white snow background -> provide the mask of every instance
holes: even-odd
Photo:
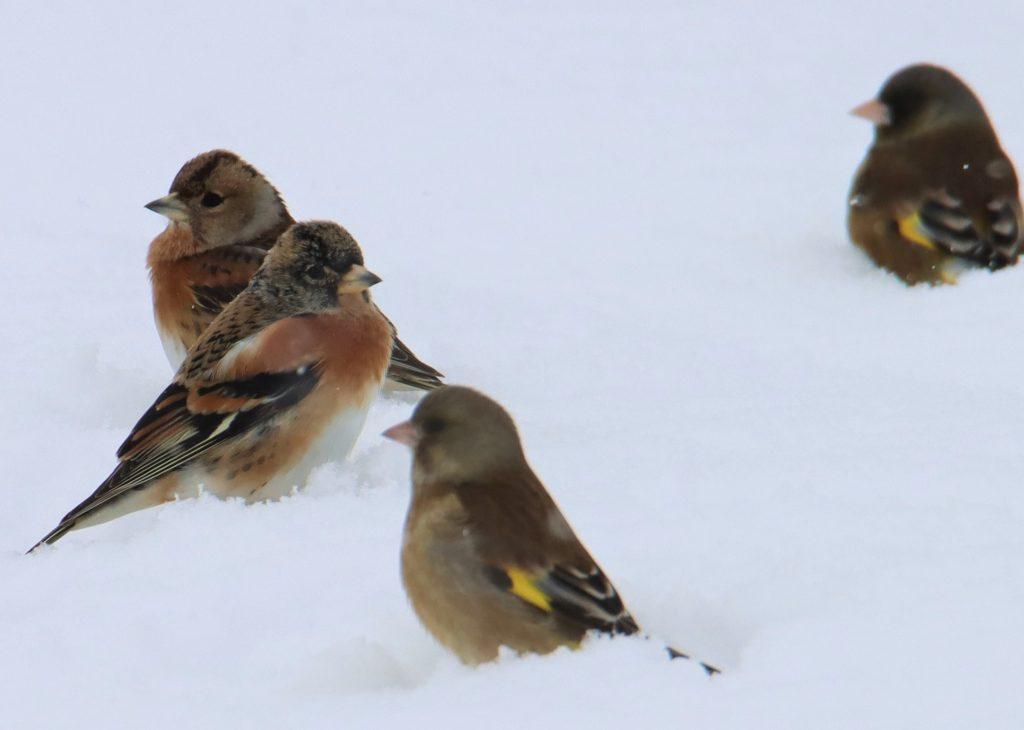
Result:
[[[1020,727],[1024,665],[1024,501],[1022,479],[1024,269],[966,275],[958,287],[910,289],[875,268],[845,239],[845,192],[872,135],[869,125],[846,115],[900,66],[925,59],[953,67],[981,94],[1011,156],[1024,165],[1023,5],[1019,2],[695,3],[331,3],[271,8],[182,1],[152,5],[4,3],[0,11],[2,379],[0,389],[0,728],[446,727],[903,728]],[[408,495],[409,453],[378,434],[410,413],[414,398],[382,398],[350,460],[318,469],[305,492],[281,502],[249,507],[208,497],[169,505],[76,533],[28,558],[21,554],[111,471],[116,446],[171,376],[153,326],[144,256],[163,220],[141,206],[164,192],[183,161],[213,146],[237,150],[279,186],[297,219],[335,218],[361,241],[369,267],[384,278],[373,293],[411,348],[450,377],[495,396],[516,416],[531,462],[653,640],[601,640],[547,657],[509,657],[476,671],[462,666],[422,631],[400,587],[397,556]],[[665,660],[662,639],[723,667],[711,681],[692,663]]]

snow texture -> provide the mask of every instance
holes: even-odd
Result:
[[[904,728],[1020,727],[1024,665],[1024,490],[1021,486],[1024,349],[1015,312],[1024,307],[1024,269],[966,274],[958,287],[910,289],[874,267],[845,239],[846,190],[872,133],[845,111],[873,94],[891,71],[925,59],[955,68],[982,96],[1013,159],[1024,161],[1020,2],[696,3],[330,3],[283,7],[181,1],[156,5],[5,3],[0,18],[3,246],[2,486],[0,529],[0,726],[7,728],[445,727]],[[353,231],[383,283],[373,291],[412,349],[450,377],[493,395],[516,416],[532,463],[653,640],[601,640],[547,657],[508,657],[476,671],[462,666],[421,629],[400,587],[397,556],[408,493],[409,454],[377,434],[411,412],[412,396],[381,398],[350,461],[319,467],[304,492],[270,505],[189,499],[76,533],[28,558],[21,554],[110,472],[116,447],[170,376],[151,317],[144,251],[163,223],[141,205],[162,194],[185,159],[213,146],[237,150],[280,187],[297,218],[334,218]],[[671,641],[725,670],[711,681],[693,663],[665,661],[659,641]]]

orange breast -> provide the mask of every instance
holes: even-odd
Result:
[[[360,430],[366,409],[382,383],[390,356],[392,335],[385,319],[370,306],[358,306],[341,312],[284,320],[269,327],[250,348],[241,352],[232,360],[229,372],[221,373],[221,377],[243,379],[260,373],[284,371],[319,361],[322,374],[317,387],[287,414],[278,418],[273,425],[214,451],[204,460],[210,472],[206,487],[216,494],[259,499],[277,495],[260,491],[276,478],[302,463],[329,426],[337,426],[338,419],[350,419],[353,434]],[[347,443],[340,451],[347,452]]]
[[[196,309],[191,287],[192,281],[191,272],[192,266],[188,258],[176,261],[158,262],[150,267],[154,315],[161,337],[165,339],[172,338],[182,343],[183,349],[187,350],[213,318]]]
[[[222,372],[221,377],[239,378],[264,372],[279,372],[293,369],[305,363],[320,362],[323,374],[321,382],[343,390],[357,390],[364,382],[377,379],[386,368],[390,358],[392,335],[386,319],[371,304],[346,302],[340,311],[311,316],[288,318],[271,325],[261,333],[253,346],[241,352],[231,361],[230,372]]]
[[[199,251],[185,228],[167,228],[151,245],[148,260],[151,278],[154,312],[158,329],[166,347],[169,341],[177,344],[182,353],[190,348],[219,312],[218,299],[230,291],[224,302],[244,287],[261,264],[263,252],[252,248],[231,246]],[[202,305],[196,301],[194,290],[199,287],[206,287],[218,293],[216,297]]]

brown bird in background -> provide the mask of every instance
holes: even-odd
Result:
[[[329,456],[345,457],[362,429],[366,414],[384,379],[393,339],[388,323],[373,304],[367,289],[381,280],[364,267],[360,248],[346,231],[332,222],[295,223],[283,234],[245,289],[219,314],[195,344],[170,385],[155,400],[117,452],[119,463],[109,477],[37,544],[52,543],[71,530],[101,523],[131,512],[197,493],[199,487],[220,497],[241,497],[249,501],[279,497],[304,483],[311,468]]]
[[[632,635],[640,630],[611,582],[589,554],[527,462],[512,418],[499,404],[470,388],[450,386],[431,391],[419,404],[410,420],[390,428],[384,436],[409,446],[413,452],[411,504],[406,519],[401,557],[402,580],[415,612],[431,634],[465,663],[472,665],[495,660],[502,645],[519,652],[545,654],[563,646],[577,647],[589,632]],[[670,649],[672,657],[685,655]],[[710,674],[718,671],[703,664]]]
[[[152,287],[154,314],[160,337],[172,366],[177,368],[208,325],[244,288],[279,235],[294,222],[279,193],[263,175],[237,155],[223,149],[203,153],[184,164],[172,182],[169,194],[149,203],[146,207],[168,218],[168,227],[151,242],[147,258]],[[394,343],[387,377],[393,387],[431,389],[441,384],[441,373],[419,360],[399,338],[390,322]]]
[[[1021,213],[1017,177],[978,98],[960,79],[945,69],[929,65],[911,65],[887,79],[877,97],[857,107],[851,112],[874,123],[875,139],[854,178],[849,199],[848,227],[850,238],[880,266],[898,275],[907,283],[955,283],[959,273],[967,267],[984,267],[993,270],[1017,263],[1022,241]]]

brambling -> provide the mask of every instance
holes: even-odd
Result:
[[[95,492],[72,510],[35,546],[56,541],[69,531],[105,522],[130,512],[195,494],[199,486],[220,497],[241,497],[250,502],[282,496],[302,484],[325,450],[340,457],[346,456],[362,428],[370,404],[383,383],[393,340],[388,324],[372,302],[367,289],[381,280],[363,266],[363,257],[355,240],[341,227],[328,221],[293,224],[280,238],[245,289],[215,319],[191,349],[171,384],[160,394],[118,450],[119,464]]]
[[[932,284],[955,283],[962,269],[981,266],[994,270],[1016,263],[1022,243],[1017,176],[978,98],[960,79],[945,69],[929,65],[911,65],[887,79],[877,97],[853,109],[851,113],[874,123],[875,138],[854,178],[849,199],[848,228],[852,241],[869,255],[876,264],[898,275],[909,285],[925,282]]]
[[[409,446],[413,452],[411,504],[406,518],[401,556],[402,579],[413,608],[428,631],[469,666],[495,660],[502,645],[520,653],[546,654],[562,646],[577,647],[588,632],[631,635],[640,630],[609,579],[585,548],[527,462],[512,418],[497,402],[467,387],[448,386],[432,391],[418,404],[411,419],[386,430],[383,436]],[[670,656],[687,656],[670,648]],[[704,664],[709,674],[719,671]]]
[[[243,290],[280,234],[294,222],[280,194],[261,173],[231,151],[215,150],[204,153],[185,163],[172,182],[169,194],[145,206],[169,219],[167,228],[152,241],[147,258],[151,279],[155,320],[166,353],[174,368],[182,364],[189,349],[219,312]],[[389,320],[394,340],[388,380],[395,387],[427,389],[440,385],[441,373],[418,359],[398,337]]]

